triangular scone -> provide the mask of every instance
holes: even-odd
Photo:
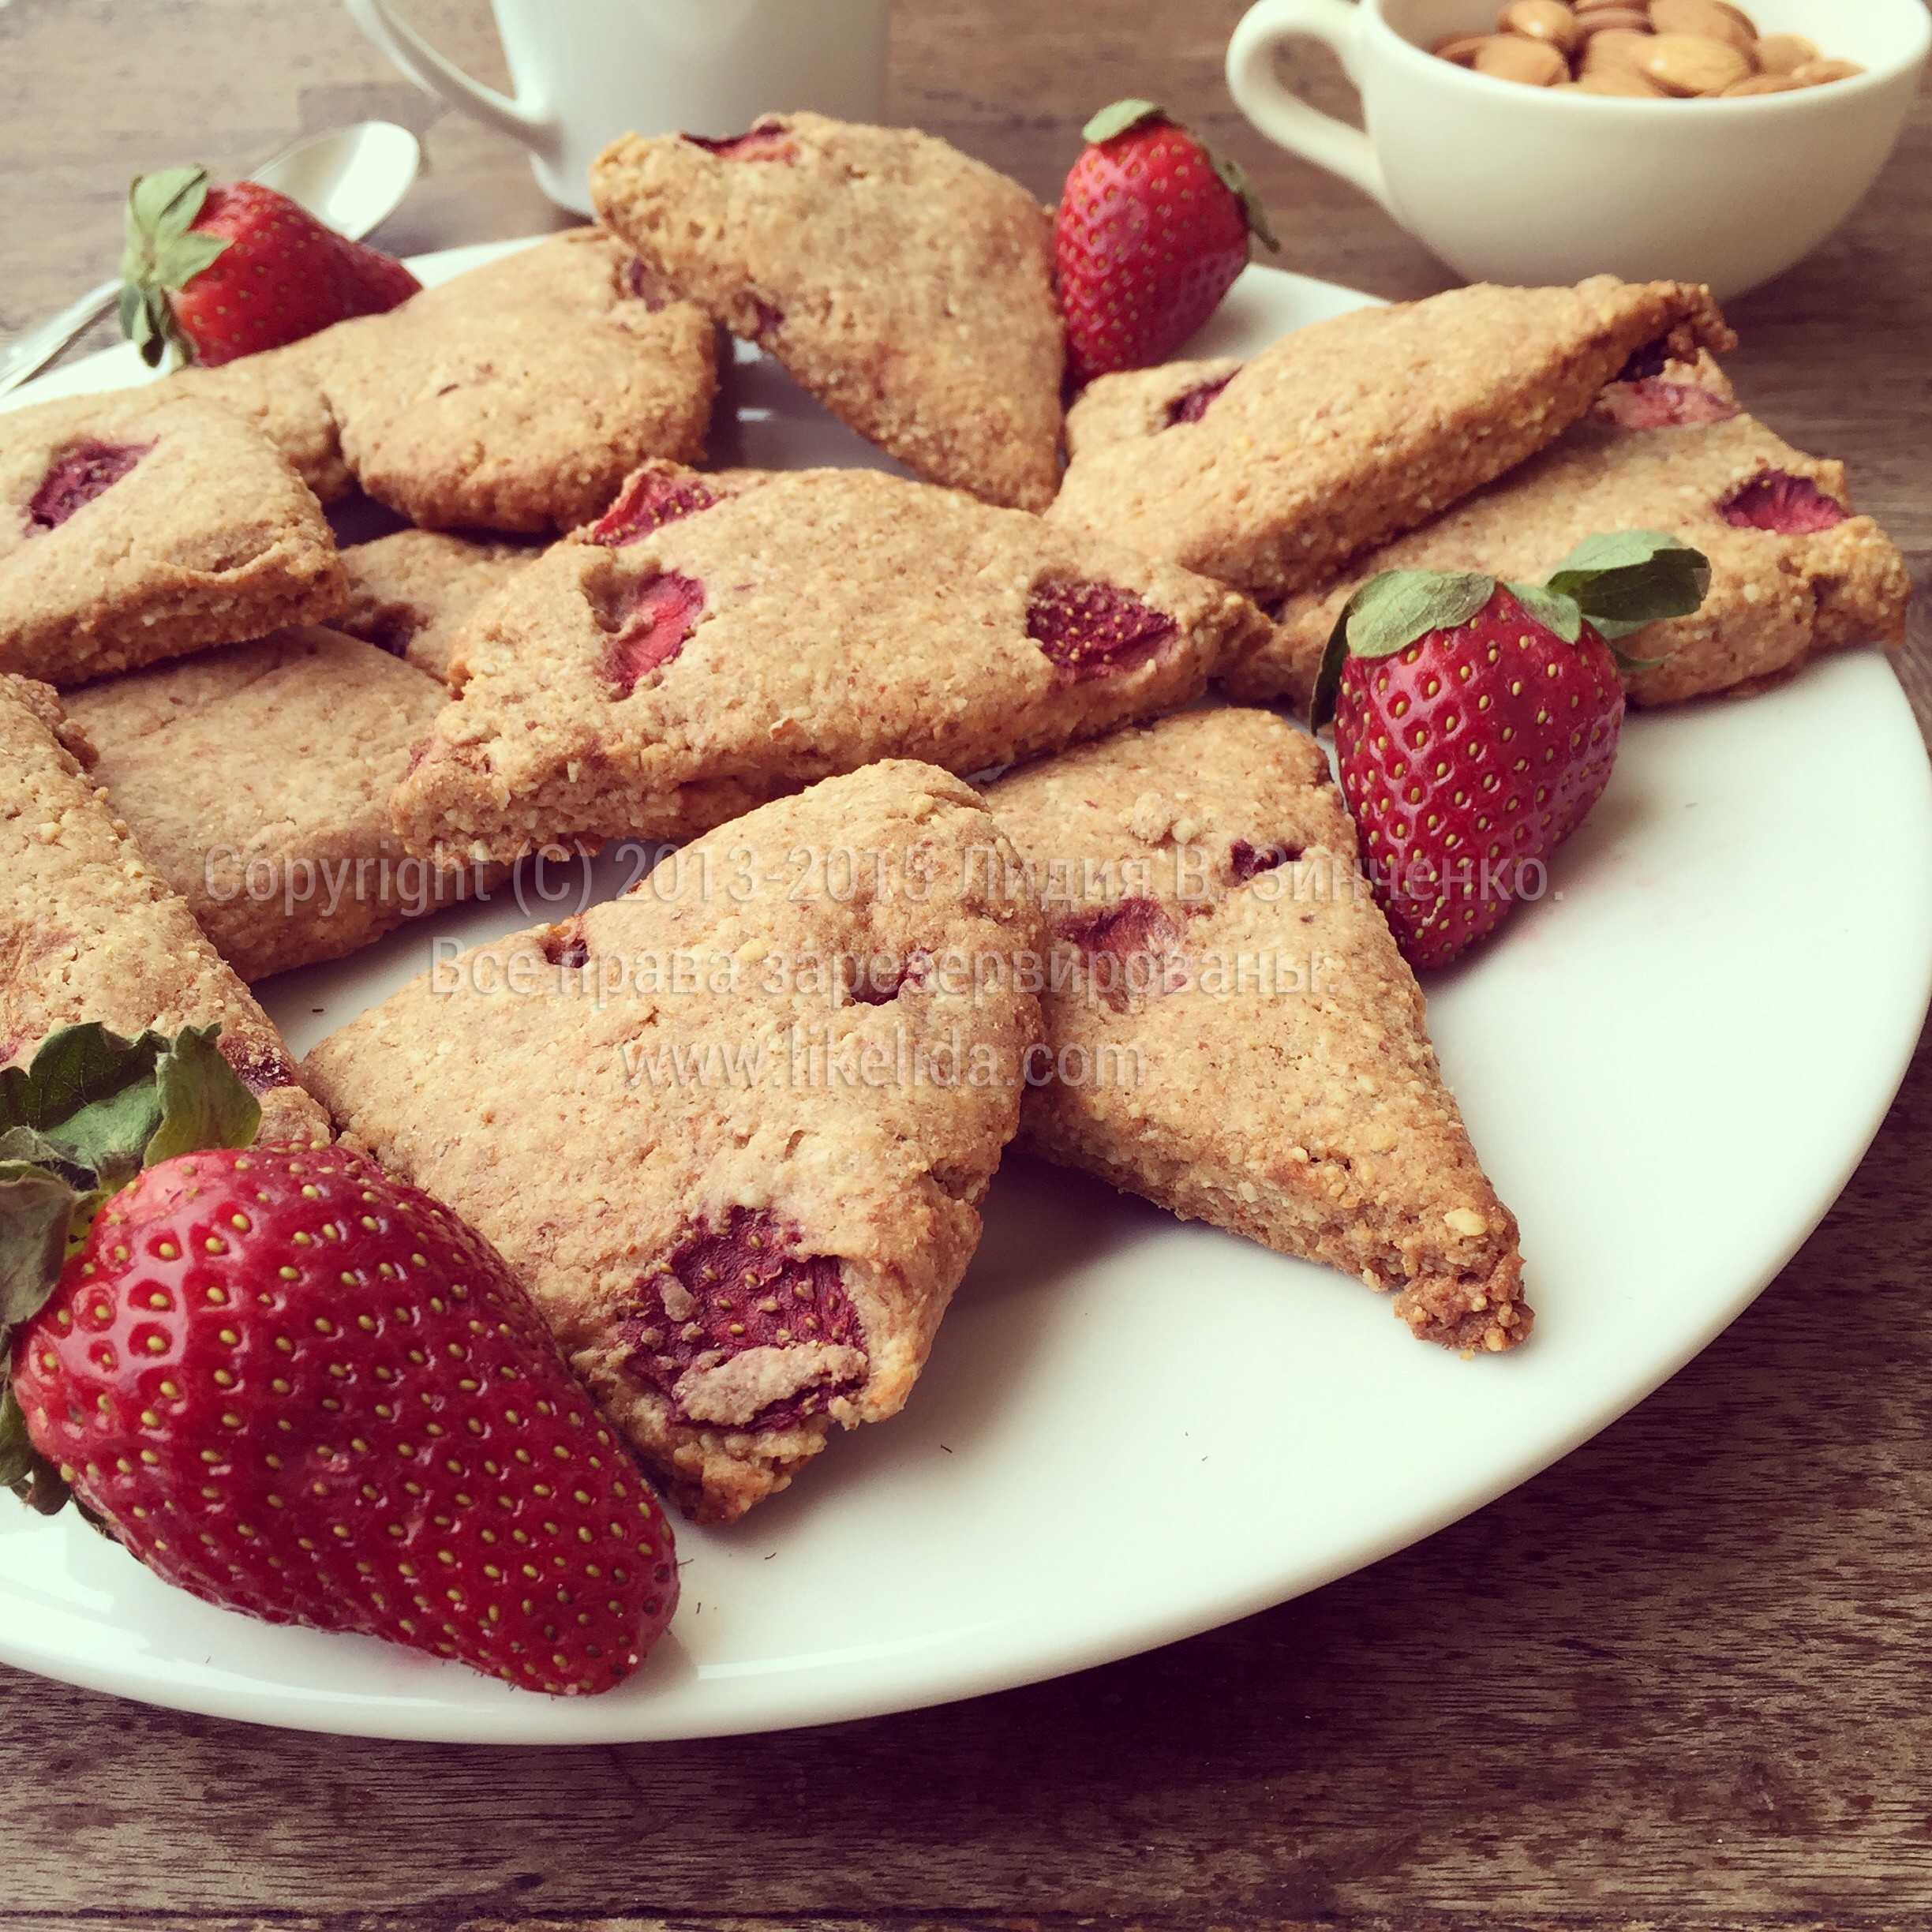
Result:
[[[283,436],[324,492],[352,475],[365,492],[422,526],[535,533],[567,530],[600,514],[630,470],[650,455],[690,460],[702,454],[716,381],[716,330],[692,303],[663,300],[636,271],[630,252],[597,228],[569,230],[417,294],[390,313],[343,322],[292,347],[172,380],[249,416],[268,434]]]
[[[395,1173],[447,1202],[492,1240],[532,1290],[578,1374],[681,1505],[699,1521],[727,1522],[788,1481],[833,1428],[886,1418],[903,1407],[981,1231],[977,1208],[1017,1121],[1024,1057],[1038,1040],[1038,1001],[1020,987],[1041,935],[1016,857],[971,788],[929,765],[881,763],[760,810],[673,856],[620,899],[443,963],[313,1049],[304,1071],[336,1118]]]
[[[62,1027],[92,1020],[130,1038],[149,1027],[170,1035],[185,1026],[219,1023],[219,1048],[262,1106],[260,1139],[309,1144],[328,1137],[324,1115],[301,1087],[277,1030],[203,934],[183,900],[153,871],[88,774],[83,759],[92,753],[84,736],[64,721],[58,698],[46,684],[0,675],[0,1065],[26,1062],[46,1036]]]
[[[1632,657],[1662,661],[1626,677],[1631,700],[1651,705],[1761,685],[1833,647],[1902,642],[1911,582],[1901,555],[1871,518],[1851,515],[1844,466],[1803,456],[1738,408],[1721,374],[1708,361],[1609,387],[1590,416],[1550,449],[1432,523],[1361,559],[1331,584],[1287,600],[1274,633],[1221,673],[1225,689],[1246,701],[1288,697],[1305,710],[1340,608],[1368,575],[1395,568],[1477,570],[1517,580],[1541,581],[1585,537],[1596,532],[1645,528],[1676,534],[1709,558],[1710,588],[1694,615],[1649,626],[1623,642]]]
[[[711,479],[661,465],[605,521],[552,548],[480,606],[451,649],[451,677],[461,687],[395,796],[396,823],[410,850],[453,863],[514,856],[549,841],[685,837],[819,778],[891,756],[923,758],[964,776],[1178,707],[1195,698],[1224,655],[1267,632],[1267,620],[1227,588],[1091,536],[874,470],[789,473],[721,500]]]
[[[590,167],[590,191],[601,218],[679,291],[698,302],[734,334],[756,342],[841,418],[928,480],[963,488],[993,503],[1043,509],[1057,488],[1064,337],[1052,282],[1051,218],[1020,185],[938,139],[913,129],[857,125],[803,112],[768,117],[736,140],[627,136],[607,149]]]
[[[1704,288],[1675,283],[1627,284],[1605,275],[1571,288],[1466,287],[1417,303],[1354,311],[1293,331],[1245,363],[1180,364],[1096,380],[1069,416],[1069,466],[1050,517],[1174,560],[1271,600],[1322,582],[1351,556],[1409,530],[1544,447],[1582,415],[1634,354],[1664,339],[1684,354],[1732,341]]]
[[[1428,1043],[1422,995],[1355,864],[1355,837],[1319,747],[1271,713],[1221,709],[1181,715],[1032,766],[990,785],[986,800],[1028,863],[1054,950],[1043,1006],[1047,1046],[1024,1108],[1022,1144],[1050,1159],[1287,1253],[1331,1264],[1395,1294],[1395,1310],[1417,1336],[1454,1347],[1503,1350],[1529,1334],[1516,1223],[1484,1175]]]
[[[57,400],[0,414],[0,669],[64,685],[262,633],[283,623],[324,620],[342,605],[346,589],[333,536],[316,501],[275,445],[226,409],[160,386]]]
[[[68,695],[66,709],[96,752],[92,778],[137,839],[151,866],[177,889],[223,957],[245,980],[351,953],[409,917],[459,901],[481,882],[473,871],[437,871],[402,852],[389,821],[389,796],[447,695],[438,682],[369,644],[321,627],[301,627],[92,684]]]

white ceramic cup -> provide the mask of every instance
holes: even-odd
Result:
[[[1769,279],[1809,253],[1840,223],[1870,185],[1900,133],[1932,36],[1926,0],[1743,0],[1761,32],[1805,33],[1828,55],[1861,62],[1864,76],[1802,91],[1728,99],[1635,99],[1533,87],[1473,73],[1426,51],[1448,34],[1494,31],[1498,0],[1260,0],[1241,21],[1227,52],[1226,78],[1241,111],[1270,140],[1353,183],[1467,279],[1530,285],[1574,282],[1591,274],[1707,282],[1720,300]],[[1330,46],[1362,96],[1366,133],[1315,110],[1281,83],[1274,68],[1275,50],[1301,36]]]
[[[585,182],[589,163],[608,141],[630,130],[649,136],[676,130],[718,137],[738,133],[766,111],[813,109],[843,119],[877,122],[883,114],[888,0],[493,0],[495,17],[516,92],[512,99],[472,80],[427,43],[387,0],[346,0],[357,24],[417,84],[529,147],[535,178],[552,200],[583,215],[593,212]]]

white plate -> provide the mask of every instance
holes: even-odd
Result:
[[[1778,1271],[1837,1196],[1884,1116],[1920,1028],[1932,973],[1932,783],[1915,724],[1888,664],[1872,652],[1833,657],[1770,696],[1634,717],[1608,795],[1552,865],[1552,894],[1428,992],[1434,1038],[1491,1176],[1520,1217],[1538,1329],[1520,1354],[1467,1362],[1415,1342],[1361,1286],[1016,1159],[995,1183],[984,1241],[907,1413],[833,1444],[790,1490],[728,1532],[680,1528],[684,1599],[673,1631],[636,1681],[601,1699],[548,1701],[370,1641],[270,1628],[173,1593],[80,1524],[0,1507],[0,1658],[51,1676],[192,1711],[321,1730],[417,1739],[534,1743],[672,1739],[852,1718],[990,1691],[1116,1658],[1271,1605],[1387,1555],[1520,1483],[1621,1414],[1714,1337]],[[717,457],[770,466],[877,459],[764,362],[737,370],[738,444]],[[423,964],[429,934],[401,932],[352,960],[270,982],[264,1002],[298,1052]],[[1238,354],[1365,298],[1264,268],[1251,268],[1198,346]],[[116,386],[140,373],[119,349],[50,378],[34,394]],[[529,923],[507,896],[444,922],[468,938]],[[495,252],[472,249],[415,264],[432,280]]]

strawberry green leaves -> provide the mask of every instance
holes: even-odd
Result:
[[[1452,631],[1473,620],[1501,588],[1513,597],[1532,620],[1566,643],[1576,644],[1586,622],[1611,646],[1619,669],[1627,672],[1658,661],[1633,658],[1615,649],[1615,641],[1653,622],[1690,615],[1698,608],[1709,587],[1709,565],[1703,554],[1668,534],[1642,530],[1596,534],[1579,544],[1541,586],[1503,580],[1480,573],[1405,570],[1383,572],[1365,582],[1346,602],[1331,632],[1312,695],[1310,721],[1317,730],[1332,721],[1345,658],[1391,656],[1432,632]]]
[[[125,219],[126,242],[121,267],[120,326],[149,367],[159,367],[166,354],[177,365],[193,359],[192,346],[175,319],[167,294],[182,289],[213,263],[230,242],[222,237],[196,231],[193,227],[208,194],[207,169],[196,165],[135,178],[129,188]]]
[[[215,1043],[219,1024],[184,1030],[156,1061],[155,1082],[159,1118],[144,1146],[140,1165],[148,1167],[180,1154],[207,1148],[246,1147],[253,1142],[261,1118],[260,1103],[223,1058]]]
[[[1636,530],[1595,534],[1586,538],[1552,571],[1546,586],[1552,593],[1572,599],[1601,636],[1611,643],[1651,622],[1690,614],[1699,608],[1709,586],[1709,564],[1702,553],[1665,533]]]
[[[1170,120],[1165,109],[1151,99],[1126,98],[1111,103],[1093,114],[1082,129],[1082,139],[1091,144],[1103,142],[1149,120]]]
[[[56,1515],[69,1500],[69,1492],[56,1468],[34,1449],[28,1437],[25,1418],[9,1383],[0,1387],[0,1487],[11,1490],[21,1500],[41,1515]]]
[[[1454,628],[1477,615],[1496,590],[1496,579],[1486,575],[1412,570],[1386,572],[1368,581],[1350,601],[1344,616],[1349,650],[1357,656],[1372,657],[1391,654],[1431,630]]]
[[[1496,591],[1496,579],[1485,574],[1401,569],[1382,573],[1364,583],[1346,604],[1331,632],[1316,682],[1311,706],[1311,721],[1317,730],[1331,721],[1346,657],[1374,657],[1392,655],[1431,631],[1453,630],[1470,621],[1486,606]]]
[[[36,1314],[64,1261],[71,1211],[77,1198],[76,1189],[60,1175],[15,1158],[0,1160],[0,1336]]]
[[[101,1204],[145,1166],[200,1148],[248,1146],[260,1122],[260,1105],[222,1058],[215,1043],[219,1026],[185,1028],[171,1041],[152,1030],[128,1040],[91,1021],[51,1034],[28,1066],[0,1069],[0,1377],[9,1366],[12,1331],[39,1312]],[[17,1487],[25,1481],[14,1439],[24,1444],[9,1395],[0,1405],[0,1484]]]

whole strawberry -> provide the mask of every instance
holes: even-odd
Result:
[[[208,1601],[267,1619],[380,1636],[529,1687],[564,1694],[605,1690],[632,1672],[668,1621],[678,1596],[672,1534],[646,1485],[571,1377],[535,1309],[489,1242],[433,1200],[342,1148],[247,1148],[259,1111],[212,1045],[215,1029],[129,1042],[87,1026],[54,1035],[28,1069],[0,1078],[0,1251],[13,1357],[7,1406],[0,1414],[0,1475],[40,1508],[58,1507],[66,1493],[157,1574]],[[205,1137],[227,1144],[175,1153],[175,1144]]]
[[[420,283],[400,261],[331,230],[290,198],[249,180],[211,188],[205,170],[197,166],[135,178],[129,193],[120,313],[122,329],[153,367],[170,350],[174,359],[212,365],[304,338],[344,319],[388,311],[419,290]]]
[[[1066,329],[1069,376],[1078,385],[1103,373],[1144,367],[1166,358],[1211,316],[1248,260],[1251,234],[1277,248],[1252,186],[1239,166],[1215,154],[1153,102],[1129,99],[1102,110],[1083,129],[1087,145],[1066,177],[1055,225],[1054,243],[1059,298]]]
[[[1643,667],[1612,643],[1647,623],[1695,611],[1709,582],[1703,556],[1666,534],[1638,531],[1587,538],[1542,586],[1503,582],[1480,574],[1398,570],[1372,578],[1350,600],[1333,631],[1313,697],[1316,728],[1333,719],[1339,779],[1356,825],[1361,863],[1403,955],[1417,968],[1445,965],[1494,928],[1518,900],[1541,894],[1547,856],[1575,829],[1604,789],[1614,764],[1625,708],[1621,672]]]

